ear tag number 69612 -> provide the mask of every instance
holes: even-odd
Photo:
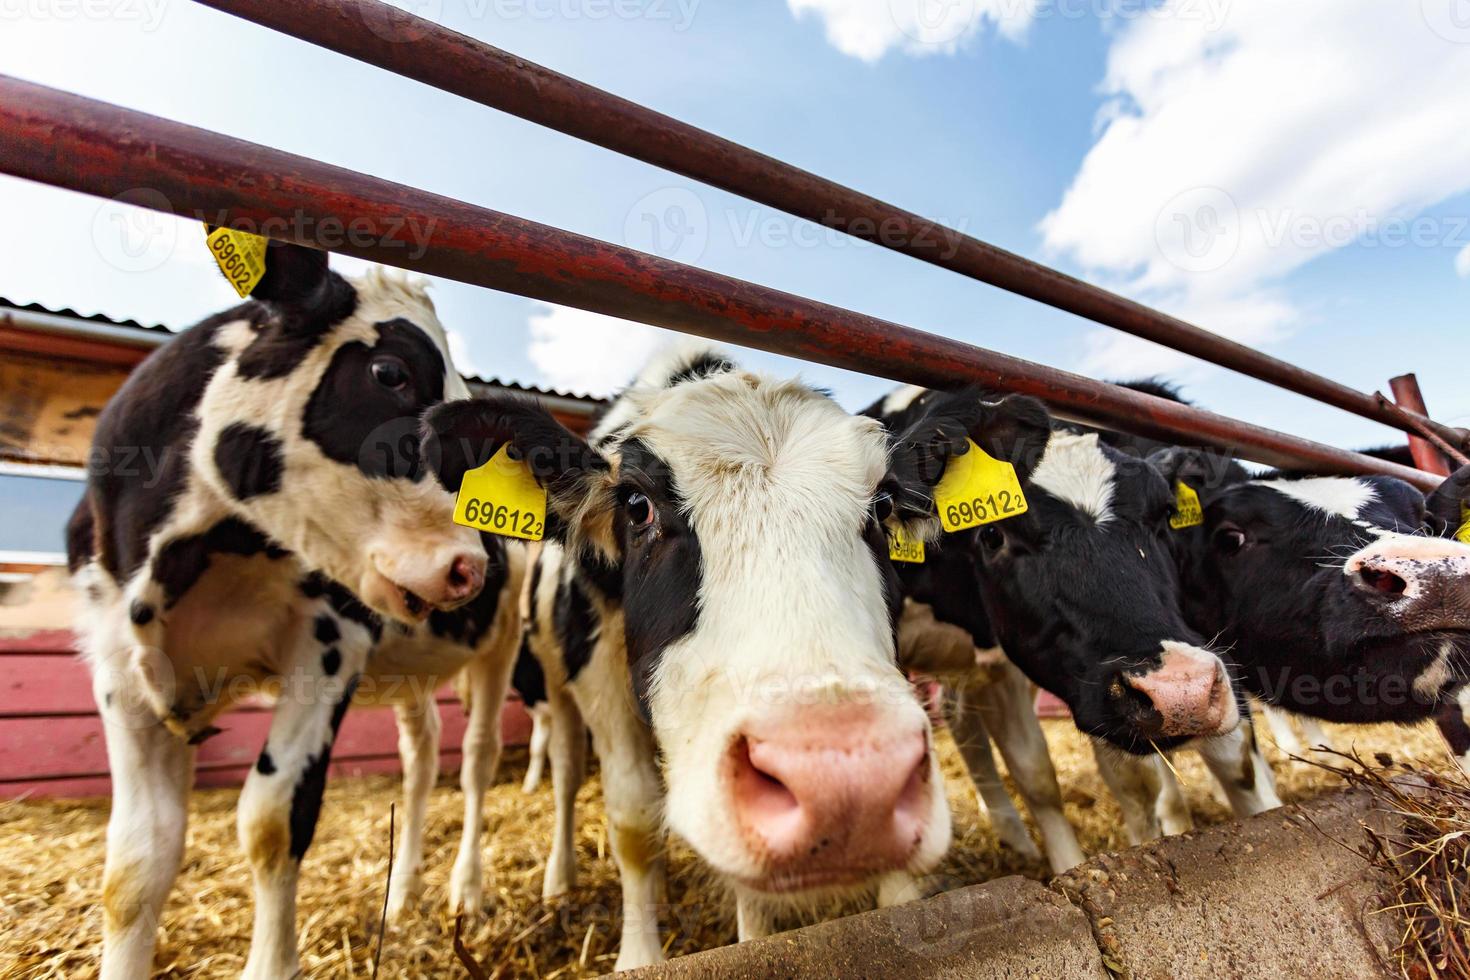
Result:
[[[511,460],[507,443],[485,464],[464,474],[457,498],[454,516],[455,524],[498,535],[540,542],[544,536],[547,504],[546,491],[538,484],[525,461]]]
[[[1028,505],[1014,467],[1011,463],[991,457],[973,441],[969,439],[969,452],[951,459],[935,491],[935,500],[943,530],[953,532],[1021,515],[1027,511]]]

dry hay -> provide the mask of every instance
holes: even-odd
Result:
[[[519,789],[525,750],[513,750],[487,800],[487,866],[495,872],[486,889],[497,907],[478,922],[466,923],[463,939],[492,977],[587,977],[612,969],[620,920],[618,879],[608,848],[596,776],[579,794],[579,886],[570,897],[546,904],[540,900],[541,871],[553,819],[549,785],[526,797]],[[107,800],[0,802],[0,979],[86,978],[97,974],[100,930],[99,894]],[[387,868],[389,809],[399,790],[396,777],[341,779],[330,785],[315,843],[303,867],[298,916],[305,974],[310,977],[370,977]],[[250,880],[235,840],[233,790],[206,790],[194,794],[184,867],[163,913],[156,975],[172,978],[235,977],[243,966],[250,928]],[[462,812],[456,781],[446,776],[434,792],[429,810],[424,894],[418,918],[385,933],[381,977],[463,976],[453,951],[454,921],[444,913],[447,876],[453,862]],[[1001,849],[976,803],[951,742],[939,739],[955,821],[955,848],[926,885],[931,891],[1017,873],[1043,879],[1046,869]],[[1119,813],[1096,773],[1089,748],[1068,721],[1044,722],[1064,790],[1065,809],[1088,853],[1126,846]],[[675,843],[670,854],[669,910],[663,916],[668,952],[674,956],[734,941],[733,904],[715,889],[687,849]],[[1425,765],[1443,765],[1446,754],[1432,728],[1329,728],[1341,746]],[[1340,775],[1283,759],[1273,748],[1283,799],[1295,802],[1342,786]],[[1229,819],[1196,755],[1183,754],[1175,761],[1200,824]]]

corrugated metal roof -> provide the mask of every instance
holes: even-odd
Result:
[[[71,308],[52,309],[39,303],[19,304],[0,295],[0,311],[7,310],[23,311],[61,317],[108,326],[140,331],[156,335],[173,336],[176,332],[161,324],[147,325],[131,319],[121,320],[99,313],[83,314]],[[497,387],[539,396],[564,399],[586,403],[592,407],[605,404],[605,399],[583,393],[530,385],[514,381],[465,375],[466,383]]]

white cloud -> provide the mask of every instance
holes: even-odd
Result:
[[[1463,278],[1470,278],[1470,245],[1467,246],[1459,252],[1456,258],[1455,267],[1458,275]]]
[[[956,51],[990,22],[1006,38],[1017,41],[1030,25],[1042,0],[786,0],[794,16],[816,15],[824,21],[828,41],[842,53],[870,63],[878,60],[895,47],[909,55],[949,54]]]
[[[1076,261],[1105,283],[1234,338],[1258,344],[1283,335],[1303,318],[1274,287],[1283,276],[1318,256],[1357,241],[1381,247],[1444,247],[1458,232],[1454,223],[1417,218],[1425,208],[1470,189],[1470,128],[1463,125],[1464,94],[1470,90],[1470,38],[1447,37],[1428,13],[1440,0],[1391,4],[1375,0],[1234,0],[1220,19],[1191,15],[1199,0],[1167,0],[1154,15],[1130,23],[1114,37],[1101,90],[1107,97],[1093,145],[1059,205],[1039,225],[1048,251]],[[1135,373],[1136,342],[1099,337],[1087,345],[1087,367],[1101,373]],[[1470,256],[1460,255],[1459,270],[1470,271]],[[1158,369],[1161,356],[1143,358]]]
[[[658,328],[574,308],[548,305],[541,308],[529,318],[530,338],[528,357],[551,387],[600,396],[609,394],[627,384],[655,351],[680,336]]]

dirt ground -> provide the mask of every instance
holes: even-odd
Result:
[[[493,976],[549,978],[593,976],[612,969],[619,925],[617,875],[608,850],[595,775],[579,796],[579,887],[569,898],[549,904],[540,900],[540,878],[553,817],[549,783],[528,796],[520,790],[525,750],[512,750],[488,799],[487,864],[495,874],[485,893],[496,905],[464,930],[467,943]],[[76,801],[21,800],[0,803],[0,979],[95,977],[100,953],[100,884],[108,800]],[[370,977],[388,859],[389,807],[399,791],[394,777],[340,780],[329,787],[316,841],[304,864],[298,915],[307,977]],[[171,978],[237,977],[247,952],[250,923],[249,876],[235,841],[234,790],[208,790],[194,794],[185,865],[162,918],[156,976]],[[381,956],[382,977],[463,976],[452,949],[453,920],[444,914],[447,877],[458,841],[461,807],[456,781],[445,776],[432,797],[427,838],[427,889],[417,918],[386,931]],[[948,735],[939,739],[955,823],[955,847],[926,886],[936,890],[1018,873],[1044,879],[1045,869],[1000,848],[973,796]],[[1046,721],[1046,731],[1063,785],[1066,811],[1088,853],[1125,847],[1119,812],[1097,776],[1088,748],[1069,721]],[[733,902],[715,888],[688,850],[675,843],[670,856],[670,908],[663,918],[669,954],[679,955],[735,940]],[[1445,764],[1446,753],[1432,728],[1327,727],[1337,745],[1435,767]],[[1283,800],[1296,801],[1336,789],[1337,778],[1272,750]],[[1199,825],[1228,820],[1197,757],[1183,753],[1175,762]]]

